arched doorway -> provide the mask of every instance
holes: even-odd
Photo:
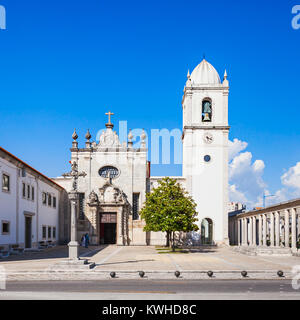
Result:
[[[206,218],[202,220],[201,225],[201,244],[204,245],[212,245],[213,243],[213,221],[211,220],[212,219]]]

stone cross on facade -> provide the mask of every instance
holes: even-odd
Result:
[[[75,260],[79,260],[79,258],[78,249],[79,245],[77,241],[77,226],[76,207],[78,203],[77,181],[80,176],[85,177],[87,173],[83,172],[78,172],[78,166],[76,162],[74,161],[71,165],[71,172],[63,174],[64,177],[72,177],[72,187],[73,189],[68,193],[71,204],[71,240],[68,245],[69,247],[69,259]]]

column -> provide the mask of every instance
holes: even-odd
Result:
[[[270,243],[271,247],[274,247],[275,243],[274,224],[274,214],[273,211],[270,215],[270,230],[271,228],[270,233]]]
[[[275,242],[276,247],[280,247],[280,212],[278,211],[276,212],[275,213],[275,238],[276,244]]]
[[[71,204],[71,240],[68,245],[69,247],[69,259],[71,259],[75,260],[79,259],[78,249],[79,245],[77,241],[77,225],[76,208],[78,197],[77,193],[75,192],[71,192],[69,193],[69,197]]]
[[[297,226],[298,224],[297,229],[297,241],[299,239],[300,233],[300,219],[299,208],[297,208]]]
[[[249,245],[252,246],[253,244],[253,220],[251,216],[249,219]]]
[[[252,217],[253,219],[253,230],[252,239],[253,239],[252,241],[253,245],[257,246],[255,245],[257,245],[256,238],[257,238],[256,235],[256,216]]]
[[[259,228],[258,232],[259,238],[259,244],[257,245],[261,246],[262,244],[262,217],[263,216],[259,215]]]
[[[237,221],[238,233],[238,237],[237,241],[238,239],[237,243],[239,247],[241,244],[241,219],[238,219]]]
[[[291,209],[292,223],[292,250],[295,251],[297,250],[296,241],[297,243],[297,238],[296,221],[296,208],[292,208],[294,209]]]
[[[241,227],[242,233],[242,244],[244,247],[245,243],[245,237],[246,239],[245,234],[245,218],[242,218],[242,229]]]
[[[266,243],[267,239],[267,223],[266,214],[263,214],[263,246],[266,246],[267,242]]]
[[[238,238],[238,220],[235,220],[235,240],[234,244],[236,245],[240,244],[237,242],[239,241]]]
[[[284,240],[285,242],[285,247],[288,248],[289,246],[289,231],[290,233],[289,226],[289,211],[287,210],[285,210],[285,220],[284,224],[285,226],[284,230],[285,236]]]

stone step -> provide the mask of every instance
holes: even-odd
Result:
[[[238,252],[244,254],[255,256],[292,256],[292,251],[290,248],[286,248],[266,247],[258,247],[242,246],[238,246],[240,247],[235,247],[234,246],[233,251]]]

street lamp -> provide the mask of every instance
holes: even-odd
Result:
[[[263,199],[263,208],[265,208],[266,202],[266,198],[273,197],[277,196],[275,195],[266,195],[264,190]]]

